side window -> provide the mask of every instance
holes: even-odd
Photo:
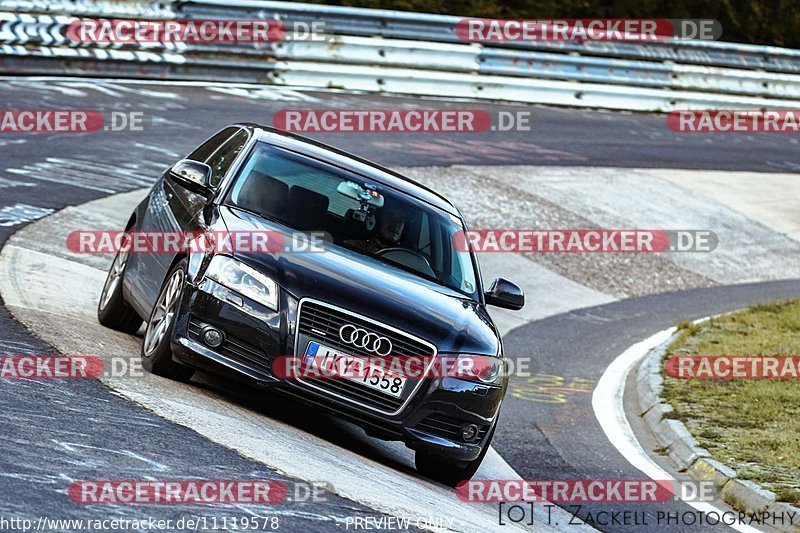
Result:
[[[427,212],[422,217],[417,245],[417,250],[429,257],[432,256],[430,226]]]
[[[206,163],[212,168],[211,187],[217,187],[220,183],[233,162],[241,151],[248,140],[248,134],[246,130],[241,129],[221,147],[215,153]]]
[[[431,239],[430,244],[431,248],[429,256],[431,265],[435,271],[440,272],[444,271],[446,263],[443,257],[443,251],[450,247],[447,244],[447,236],[443,231],[443,226],[435,220],[430,220],[430,232],[429,232]]]
[[[206,141],[192,152],[186,159],[200,162],[204,162],[228,139],[240,128],[234,127],[230,127],[222,130]]]

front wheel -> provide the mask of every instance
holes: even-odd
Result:
[[[195,370],[173,361],[170,343],[176,320],[176,316],[180,300],[184,287],[188,262],[184,259],[175,265],[168,275],[155,304],[146,328],[141,354],[143,367],[149,372],[168,378],[184,381],[189,379]]]
[[[129,251],[123,249],[118,252],[110,268],[98,302],[97,315],[99,323],[106,327],[129,334],[133,334],[137,332],[143,321],[136,312],[125,300],[123,293],[123,282],[129,256]]]
[[[450,461],[434,454],[420,451],[416,452],[415,457],[415,464],[418,472],[423,475],[429,478],[451,487],[455,487],[463,481],[467,481],[474,476],[488,451],[494,432],[497,423],[494,424],[478,457],[471,461]]]

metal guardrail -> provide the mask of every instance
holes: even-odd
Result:
[[[0,11],[5,11],[21,13],[98,17],[141,18],[161,18],[174,17],[175,13],[172,7],[172,0],[36,0],[0,0]]]
[[[326,31],[335,33],[331,41],[289,41],[251,45],[160,43],[105,44],[73,43],[66,36],[66,27],[77,18],[63,14],[0,13],[0,70],[21,73],[46,73],[55,69],[71,74],[103,75],[103,64],[113,76],[129,75],[178,79],[202,79],[336,88],[424,95],[439,95],[649,111],[667,111],[678,108],[796,108],[800,101],[800,50],[703,41],[675,41],[668,43],[551,42],[513,43],[503,47],[458,42],[453,29],[459,17],[269,1],[179,0],[171,4],[155,3],[146,6],[147,18],[276,18],[288,23],[324,21]],[[130,4],[118,12],[119,3],[107,2],[92,17],[130,16]],[[58,4],[49,4],[48,13],[65,12]],[[0,5],[21,4],[27,0],[0,0]],[[689,59],[683,63],[674,60],[680,56]]]
[[[375,9],[344,7],[265,0],[176,0],[172,7],[181,18],[221,18],[234,16],[241,18],[276,18],[289,22],[296,21],[308,23],[323,20],[331,33],[344,35],[377,36],[386,38],[461,43],[455,32],[456,23],[464,17]],[[492,43],[492,47],[545,51],[617,58],[656,61],[672,61],[678,63],[784,72],[800,72],[800,50],[711,41],[674,40],[665,42],[643,43],[596,41],[577,42],[567,41],[512,42]]]

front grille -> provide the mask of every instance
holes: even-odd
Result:
[[[270,375],[272,371],[270,363],[265,353],[246,341],[234,335],[224,332],[224,341],[222,345],[214,350],[227,357]],[[202,330],[206,325],[191,317],[189,321],[188,328],[189,337],[198,342],[203,343],[201,334]]]
[[[342,326],[350,324],[385,337],[391,341],[393,349],[388,358],[413,356],[418,357],[433,358],[437,354],[434,347],[410,336],[341,309],[314,301],[304,300],[301,304],[298,321],[298,338],[303,337],[304,341],[312,339],[326,346],[339,350],[343,353],[360,357],[376,357],[374,355],[343,342],[339,336],[339,331]],[[328,392],[387,414],[393,414],[400,410],[420,385],[420,380],[409,378],[402,398],[396,398],[347,379],[320,379],[307,381],[307,383]],[[299,342],[297,348],[297,356],[302,356],[306,348],[306,342]]]
[[[352,315],[346,312],[311,302],[304,302],[300,316],[299,332],[316,338],[328,346],[338,348],[348,354],[366,356],[374,355],[364,351],[360,351],[352,345],[343,342],[339,336],[339,329],[347,323],[379,334],[389,339],[394,346],[390,357],[404,356],[429,357],[434,355],[433,349],[429,346],[392,330]]]
[[[414,427],[427,433],[445,438],[451,440],[463,442],[462,433],[462,428],[465,423],[442,414],[436,413],[429,415],[421,422]],[[477,436],[472,442],[480,442],[486,434],[488,426],[477,424],[479,430]]]

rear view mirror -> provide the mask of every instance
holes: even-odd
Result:
[[[369,205],[378,208],[382,207],[384,204],[384,197],[376,190],[369,188],[363,187],[352,181],[342,181],[337,188],[337,192],[352,199],[359,201],[360,203]]]
[[[211,178],[212,170],[210,166],[204,163],[185,159],[179,161],[171,167],[170,171],[178,181],[195,188],[199,188],[205,192],[211,189]]]
[[[517,285],[510,281],[503,278],[496,278],[493,282],[490,288],[485,294],[486,304],[513,310],[519,310],[524,306],[525,300],[523,290]]]

